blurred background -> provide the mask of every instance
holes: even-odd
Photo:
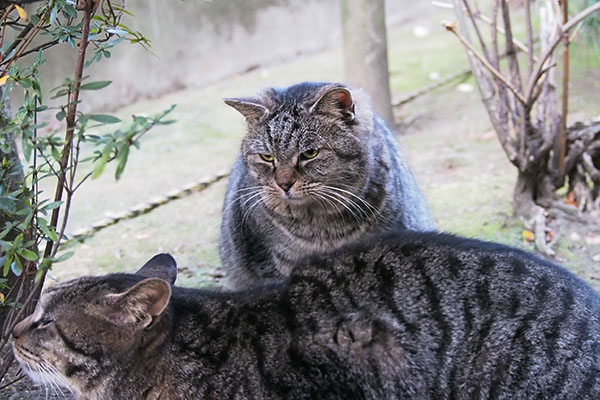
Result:
[[[175,124],[155,128],[143,138],[141,150],[132,152],[124,176],[116,183],[112,170],[82,187],[75,197],[67,233],[82,232],[106,218],[230,168],[237,153],[246,128],[242,116],[222,102],[222,98],[251,95],[267,87],[284,86],[303,81],[346,81],[349,64],[363,65],[366,60],[344,57],[344,34],[353,28],[354,19],[343,29],[344,1],[260,0],[169,1],[148,0],[126,3],[131,15],[124,16],[123,23],[151,39],[150,48],[124,43],[114,48],[111,59],[93,65],[88,73],[96,80],[110,80],[114,83],[101,92],[83,92],[83,111],[111,112],[123,119],[133,114],[152,114],[177,104],[170,117],[176,120]],[[388,69],[394,121],[398,138],[440,229],[468,236],[494,240],[531,249],[532,245],[522,233],[528,228],[512,214],[511,197],[517,173],[502,150],[469,71],[467,55],[458,39],[442,27],[442,21],[457,19],[448,3],[402,0],[385,1]],[[81,275],[134,270],[157,252],[171,252],[179,262],[179,285],[199,286],[219,277],[217,242],[226,178],[203,190],[162,206],[150,212],[103,229],[83,241],[69,244],[75,256],[54,266],[49,278],[59,281]],[[570,120],[585,120],[600,115],[600,50],[593,41],[583,38],[572,43]],[[600,271],[600,242],[596,230],[581,232],[569,227],[561,234],[557,258],[594,283]],[[65,45],[59,51],[50,52],[42,72],[52,87],[62,83],[77,51]],[[408,101],[412,94],[455,75],[449,82]],[[522,1],[509,1],[515,17],[523,14]],[[515,36],[524,35],[525,25],[516,23]],[[534,16],[540,2],[534,2]]]

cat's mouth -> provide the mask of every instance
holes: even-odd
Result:
[[[290,191],[286,192],[281,192],[280,198],[280,202],[281,201],[289,205],[298,206],[302,205],[306,205],[309,201],[309,197],[304,195],[303,195]]]

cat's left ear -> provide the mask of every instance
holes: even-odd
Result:
[[[138,275],[163,279],[173,285],[175,282],[177,275],[177,265],[175,260],[169,253],[162,253],[154,256],[141,267],[136,273]]]
[[[349,123],[355,119],[355,103],[351,91],[344,87],[334,87],[325,92],[313,105],[309,107],[309,112],[320,112],[329,114],[340,115]]]
[[[260,121],[269,114],[268,108],[264,105],[257,99],[251,98],[225,98],[224,102],[238,111],[245,117],[248,123],[255,123]]]
[[[157,317],[163,313],[167,306],[171,296],[171,285],[162,279],[154,278],[148,278],[138,283],[123,293],[115,294],[110,294],[106,296],[107,304],[104,313],[104,317],[116,325],[129,330],[134,331],[140,330],[148,326]]]

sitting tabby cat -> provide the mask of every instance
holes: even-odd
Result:
[[[289,275],[290,267],[300,258],[315,251],[329,250],[349,242],[367,233],[378,232],[393,227],[421,230],[433,230],[433,224],[425,203],[406,162],[396,146],[393,134],[372,111],[367,96],[359,91],[352,92],[342,84],[322,83],[302,83],[283,89],[270,89],[257,97],[225,100],[227,104],[239,111],[247,119],[248,133],[243,140],[241,153],[233,169],[225,201],[220,243],[220,255],[226,271],[227,287],[242,288],[258,281],[267,281]]]
[[[382,234],[332,252],[305,259],[282,283],[240,292],[213,291],[172,287],[177,272],[173,258],[158,254],[136,273],[80,278],[46,290],[35,312],[15,328],[14,352],[22,367],[35,380],[67,385],[81,399],[432,399],[600,399],[600,298],[590,287],[563,269],[524,252],[499,245],[440,234],[405,232]]]

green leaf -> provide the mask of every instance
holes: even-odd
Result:
[[[38,257],[38,255],[34,252],[30,250],[24,249],[19,252],[19,253],[23,258],[29,261],[33,261],[33,262],[37,261]]]
[[[90,114],[92,115],[87,115],[88,118],[97,122],[98,122],[106,124],[112,124],[121,122],[122,121],[118,118],[110,115],[104,114]]]
[[[39,217],[38,221],[38,225],[41,231],[53,242],[57,242],[58,240],[58,236],[56,232],[52,229],[49,228],[46,220]]]
[[[123,35],[129,33],[125,30],[124,30],[116,28],[106,28],[106,31],[109,33],[119,35]]]
[[[94,81],[96,82],[91,82],[83,84],[80,86],[80,90],[98,90],[103,88],[106,87],[112,83],[112,81]]]
[[[109,144],[105,146],[105,147],[100,158],[96,160],[94,169],[93,170],[92,175],[92,179],[95,179],[99,177],[102,173],[110,157],[111,149],[112,151],[112,146]]]
[[[43,206],[42,209],[46,211],[52,210],[59,207],[63,202],[64,201],[54,201],[56,202],[52,202]]]
[[[45,270],[41,269],[39,269],[36,273],[34,280],[36,283],[39,282],[45,272]]]
[[[121,152],[119,152],[118,158],[118,162],[115,174],[115,178],[118,180],[121,176],[123,172],[127,162],[129,151],[129,147],[124,147]]]
[[[69,251],[69,252],[62,253],[60,256],[54,259],[54,263],[58,263],[66,260],[72,257],[74,253],[73,251]]]
[[[16,210],[15,201],[6,197],[2,196],[0,196],[0,210],[5,212],[9,214],[13,214]]]
[[[32,82],[32,87],[36,94],[38,99],[39,103],[42,103],[43,99],[43,96],[39,80],[35,79],[33,79]]]
[[[5,257],[3,268],[3,274],[4,276],[8,276],[8,273],[10,269],[10,267],[13,261],[13,256],[14,255],[10,254],[6,256]]]
[[[23,271],[23,267],[19,258],[15,256],[15,260],[11,263],[11,271],[12,271],[14,275],[19,276],[21,275]]]

